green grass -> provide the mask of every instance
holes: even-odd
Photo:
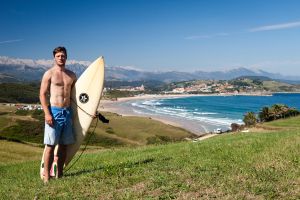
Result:
[[[94,145],[97,144],[101,146],[109,146],[113,145],[120,146],[131,146],[171,142],[178,141],[182,140],[187,137],[194,137],[191,133],[183,129],[161,123],[161,122],[142,117],[123,117],[119,115],[111,113],[102,113],[110,120],[110,124],[103,124],[99,122],[95,132],[96,134],[89,143]],[[92,127],[96,124],[94,123]]]
[[[288,131],[278,131],[266,133],[250,133],[221,135],[210,139],[195,143],[191,142],[183,142],[165,145],[147,146],[136,148],[125,148],[114,150],[104,150],[83,155],[79,161],[62,179],[50,181],[49,185],[43,186],[38,174],[39,161],[28,161],[20,163],[0,166],[1,177],[0,182],[1,186],[0,195],[4,199],[32,199],[36,195],[41,199],[99,199],[224,199],[298,199],[300,195],[300,171],[299,167],[300,163],[300,131],[290,130]]]
[[[4,129],[13,125],[15,125],[15,120],[13,119],[12,118],[13,113],[15,112],[15,108],[10,106],[6,106],[0,105],[0,137],[2,132],[3,134],[3,129]]]
[[[297,90],[298,87],[290,84],[274,81],[263,81],[263,87],[271,91],[275,91],[279,92],[286,91],[292,91]]]
[[[89,145],[99,146],[107,148],[126,146],[139,146],[149,144],[154,144],[171,142],[183,140],[185,138],[190,137],[194,137],[194,135],[184,129],[165,124],[161,122],[141,117],[123,117],[119,115],[111,113],[101,113],[111,120],[109,124],[103,124],[99,121],[95,130],[95,134],[88,142]],[[0,112],[4,114],[0,116],[0,138],[4,138],[10,140],[24,142],[39,143],[40,145],[43,141],[44,127],[44,117],[42,111],[21,111],[5,106],[0,106]],[[94,120],[89,131],[92,132],[96,124],[96,120]]]
[[[271,126],[279,127],[290,128],[300,128],[300,116],[296,116],[298,117],[292,117],[287,120],[283,119],[277,120],[270,122],[266,123],[266,125]]]
[[[18,110],[14,107],[4,106],[0,106],[0,111],[7,114],[0,115],[0,138],[14,141],[23,142],[29,142],[41,144],[43,140],[44,119],[42,111],[22,111]]]
[[[2,130],[5,126],[6,128],[7,124],[11,121],[7,118],[2,116],[0,118],[0,130]]]
[[[30,145],[6,141],[0,141],[0,199],[46,199],[300,199],[300,133],[299,129],[300,118],[298,117],[275,121],[264,124],[268,126],[277,127],[278,130],[254,133],[238,133],[221,135],[205,140],[197,142],[181,142],[139,146],[148,143],[147,139],[155,136],[162,141],[166,140],[166,128],[151,134],[152,128],[145,128],[149,126],[161,126],[145,119],[144,129],[140,122],[131,124],[138,119],[129,119],[117,115],[107,114],[113,123],[109,125],[98,124],[96,137],[111,138],[117,141],[106,141],[107,145],[111,142],[125,142],[127,147],[108,149],[99,149],[99,147],[91,147],[65,175],[62,179],[50,181],[49,185],[43,185],[39,177],[39,168],[42,149]],[[134,126],[136,133],[130,132],[129,127]],[[143,134],[137,134],[143,131]]]
[[[39,90],[40,84],[38,83],[0,83],[1,90],[0,91],[0,102],[4,102],[23,103],[33,103],[39,102]]]
[[[37,160],[41,158],[42,150],[42,148],[37,147],[26,144],[19,143],[2,140],[0,140],[0,166],[10,165],[12,164],[24,162],[26,161]]]
[[[23,142],[42,143],[43,141],[43,135],[44,123],[40,121],[31,121],[21,120],[17,120],[15,124],[11,126],[7,127],[2,130],[1,131],[0,136],[9,140],[13,140]]]

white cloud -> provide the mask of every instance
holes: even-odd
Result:
[[[247,30],[247,32],[256,32],[267,31],[278,30],[295,28],[300,27],[300,21],[296,21],[294,22],[290,22],[286,23],[269,25],[252,28]],[[239,31],[241,32],[229,33],[220,33],[204,35],[196,35],[188,36],[183,39],[188,40],[193,40],[204,39],[208,39],[212,38],[229,36],[234,34],[238,34],[245,33],[245,31]]]
[[[67,65],[70,64],[80,64],[83,65],[88,66],[92,63],[89,61],[83,61],[71,60],[67,60]]]
[[[134,66],[116,66],[111,68],[122,69],[126,70],[141,71],[145,71],[141,69]]]
[[[260,69],[269,71],[275,73],[280,73],[284,75],[296,76],[300,76],[299,72],[300,60],[270,60],[268,61],[262,61],[257,63],[249,64],[248,66],[252,69]]]
[[[249,32],[253,32],[268,31],[276,30],[287,29],[293,28],[300,27],[300,21],[298,21],[294,22],[285,23],[281,24],[269,25],[258,27],[254,27],[256,28],[249,29]]]
[[[10,65],[14,64],[15,65],[26,65],[34,67],[36,66],[40,66],[51,67],[49,66],[53,65],[53,60],[44,60],[42,59],[38,60],[28,59],[12,58],[4,56],[0,56],[0,64],[5,64]]]
[[[0,41],[0,46],[2,44],[13,43],[23,41],[23,39],[14,39],[16,40],[12,40]]]
[[[13,65],[27,65],[33,67],[43,67],[48,68],[54,65],[54,60],[38,59],[39,60],[28,59],[12,58],[5,56],[0,56],[0,64]],[[89,61],[84,61],[69,60],[67,61],[67,65],[70,64],[79,64],[87,66],[92,63]]]

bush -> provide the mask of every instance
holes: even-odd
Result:
[[[160,144],[169,142],[173,141],[170,137],[166,136],[165,136],[155,135],[157,136],[148,137],[147,140],[147,144]]]
[[[231,126],[231,131],[234,132],[242,130],[240,128],[242,127],[240,125],[236,123],[232,123]]]
[[[31,115],[32,117],[38,120],[40,120],[44,121],[44,114],[43,110],[34,110]]]
[[[16,110],[15,114],[17,115],[24,116],[28,115],[29,113],[29,111],[25,110]]]
[[[1,136],[6,138],[9,139],[14,139],[26,142],[42,143],[43,139],[44,129],[44,122],[42,121],[32,121],[18,120],[16,125],[11,126],[3,129],[0,134]]]
[[[247,112],[244,116],[243,122],[244,122],[246,126],[252,126],[256,125],[257,121],[257,120],[256,116],[254,112]]]
[[[147,144],[155,144],[160,143],[160,139],[155,136],[151,136],[153,137],[148,137],[147,140]]]

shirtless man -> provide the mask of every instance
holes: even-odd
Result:
[[[67,53],[65,47],[58,47],[53,50],[53,54],[55,63],[53,67],[46,71],[42,78],[40,90],[40,99],[45,115],[45,124],[44,143],[46,147],[44,158],[44,183],[48,182],[50,177],[50,171],[53,160],[55,145],[59,144],[58,150],[57,173],[57,177],[61,177],[63,174],[63,167],[66,157],[66,146],[75,143],[75,137],[72,130],[72,115],[70,105],[71,90],[76,81],[76,75],[71,71],[66,69],[65,65],[67,57]],[[48,102],[48,93],[50,93],[50,106]]]

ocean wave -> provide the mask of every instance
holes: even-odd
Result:
[[[288,95],[288,99],[286,95],[273,95],[271,99],[264,97],[257,97],[241,96],[224,98],[216,96],[214,97],[200,97],[173,99],[138,100],[129,104],[136,112],[145,115],[149,115],[164,116],[179,121],[183,124],[188,120],[195,124],[199,122],[199,126],[216,127],[223,127],[221,128],[230,127],[231,123],[243,124],[243,120],[242,120],[244,113],[249,111],[249,110],[258,112],[260,108],[266,105],[269,105],[280,102],[300,108],[299,99],[299,95]]]
[[[141,103],[144,105],[155,106],[163,105],[162,104],[162,103],[156,100],[148,100]]]
[[[209,117],[204,115],[202,116],[198,116],[192,113],[188,112],[177,112],[173,110],[167,109],[163,109],[157,108],[159,109],[148,109],[148,111],[150,111],[159,115],[167,115],[171,117],[181,118],[185,120],[189,120],[194,121],[204,122],[211,125],[216,125],[229,126],[233,123],[236,123],[240,124],[241,122],[241,120],[237,119],[224,118],[218,117],[212,118],[214,117]]]
[[[134,102],[130,104],[134,107],[135,107],[134,112],[140,114],[146,114],[151,115],[155,114],[158,115],[163,115],[171,117],[173,117],[185,120],[204,122],[204,123],[215,126],[223,126],[230,127],[231,124],[234,123],[242,124],[243,123],[241,119],[234,119],[226,117],[221,117],[223,116],[219,113],[213,112],[200,112],[199,109],[193,109],[189,110],[182,106],[177,106],[169,107],[163,106],[163,103],[156,100],[146,100],[148,101],[138,102]]]
[[[209,112],[192,112],[193,114],[198,115],[216,115],[219,113]]]

